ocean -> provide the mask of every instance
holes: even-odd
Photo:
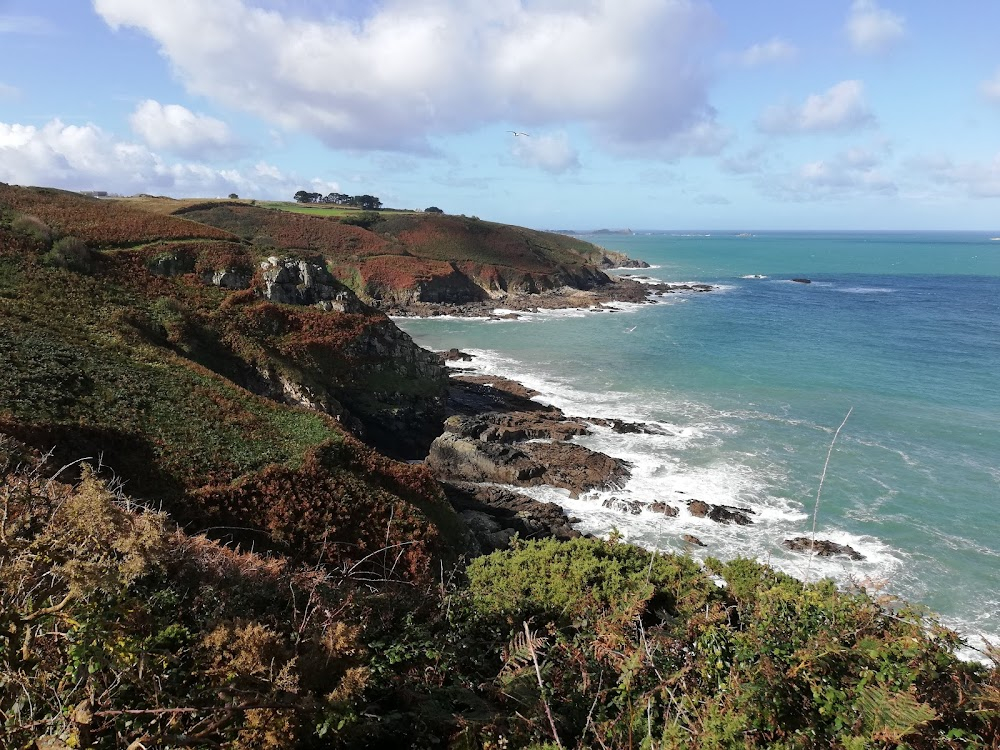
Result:
[[[711,293],[669,294],[648,305],[618,305],[615,312],[556,311],[526,315],[516,321],[441,319],[396,321],[423,347],[438,350],[456,347],[475,355],[474,362],[456,364],[522,381],[571,416],[611,417],[654,423],[666,434],[619,434],[600,428],[579,443],[633,463],[633,477],[623,489],[571,498],[563,491],[535,487],[526,494],[558,503],[579,520],[578,529],[604,536],[616,529],[629,541],[652,548],[723,558],[753,557],[800,578],[831,577],[843,585],[857,584],[924,606],[979,648],[984,637],[1000,644],[1000,243],[999,232],[715,232],[642,233],[585,238],[651,263],[651,269],[620,269],[615,274],[672,282],[707,282],[720,287]],[[817,538],[850,545],[866,559],[820,558],[785,550],[782,540],[811,534],[815,510]],[[740,528],[689,515],[685,503],[692,499],[753,509],[754,524]],[[601,506],[608,497],[668,502],[681,510],[675,519],[647,512],[631,515]],[[835,432],[850,410],[850,416],[834,443],[817,509],[818,484]],[[708,546],[689,550],[680,535],[694,534]]]

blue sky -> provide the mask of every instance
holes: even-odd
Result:
[[[713,0],[149,0],[0,0],[0,178],[3,182],[184,197],[224,195],[288,200],[296,190],[374,194],[394,208],[428,207],[542,228],[892,229],[1000,229],[1000,2],[920,0]]]

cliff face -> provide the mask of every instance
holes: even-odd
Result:
[[[612,281],[600,270],[635,263],[622,254],[609,251],[572,237],[457,216],[386,213],[368,229],[339,223],[335,218],[313,216],[222,202],[179,209],[182,217],[228,231],[262,249],[320,256],[333,274],[365,301],[377,305],[407,305],[415,303],[464,304],[515,295],[535,294],[564,287],[587,290],[607,285]]]
[[[417,575],[458,521],[426,469],[390,460],[373,449],[401,458],[423,457],[443,423],[446,374],[439,361],[333,277],[318,254],[264,254],[231,233],[182,219],[142,212],[117,202],[86,199],[66,192],[0,187],[0,431],[43,451],[55,448],[55,463],[97,456],[141,498],[150,498],[192,529],[227,526],[243,530],[224,532],[241,543],[332,561],[349,550],[415,539],[407,568]]]

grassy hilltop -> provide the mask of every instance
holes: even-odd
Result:
[[[356,223],[228,201],[99,200],[57,190],[0,185],[0,745],[6,747],[318,747],[887,748],[988,748],[1000,745],[1000,672],[955,658],[959,638],[916,610],[820,582],[806,585],[749,560],[701,566],[686,556],[657,555],[611,540],[533,541],[465,563],[466,530],[426,467],[397,459],[421,458],[442,427],[448,378],[435,356],[420,349],[373,305],[392,300],[460,301],[571,284],[602,284],[602,267],[622,260],[580,240],[462,217],[386,212]]]

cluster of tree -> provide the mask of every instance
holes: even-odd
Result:
[[[294,201],[301,203],[318,203],[339,205],[356,207],[366,210],[376,210],[382,207],[380,199],[369,194],[352,196],[345,194],[332,192],[325,196],[319,193],[300,190],[294,194]]]

